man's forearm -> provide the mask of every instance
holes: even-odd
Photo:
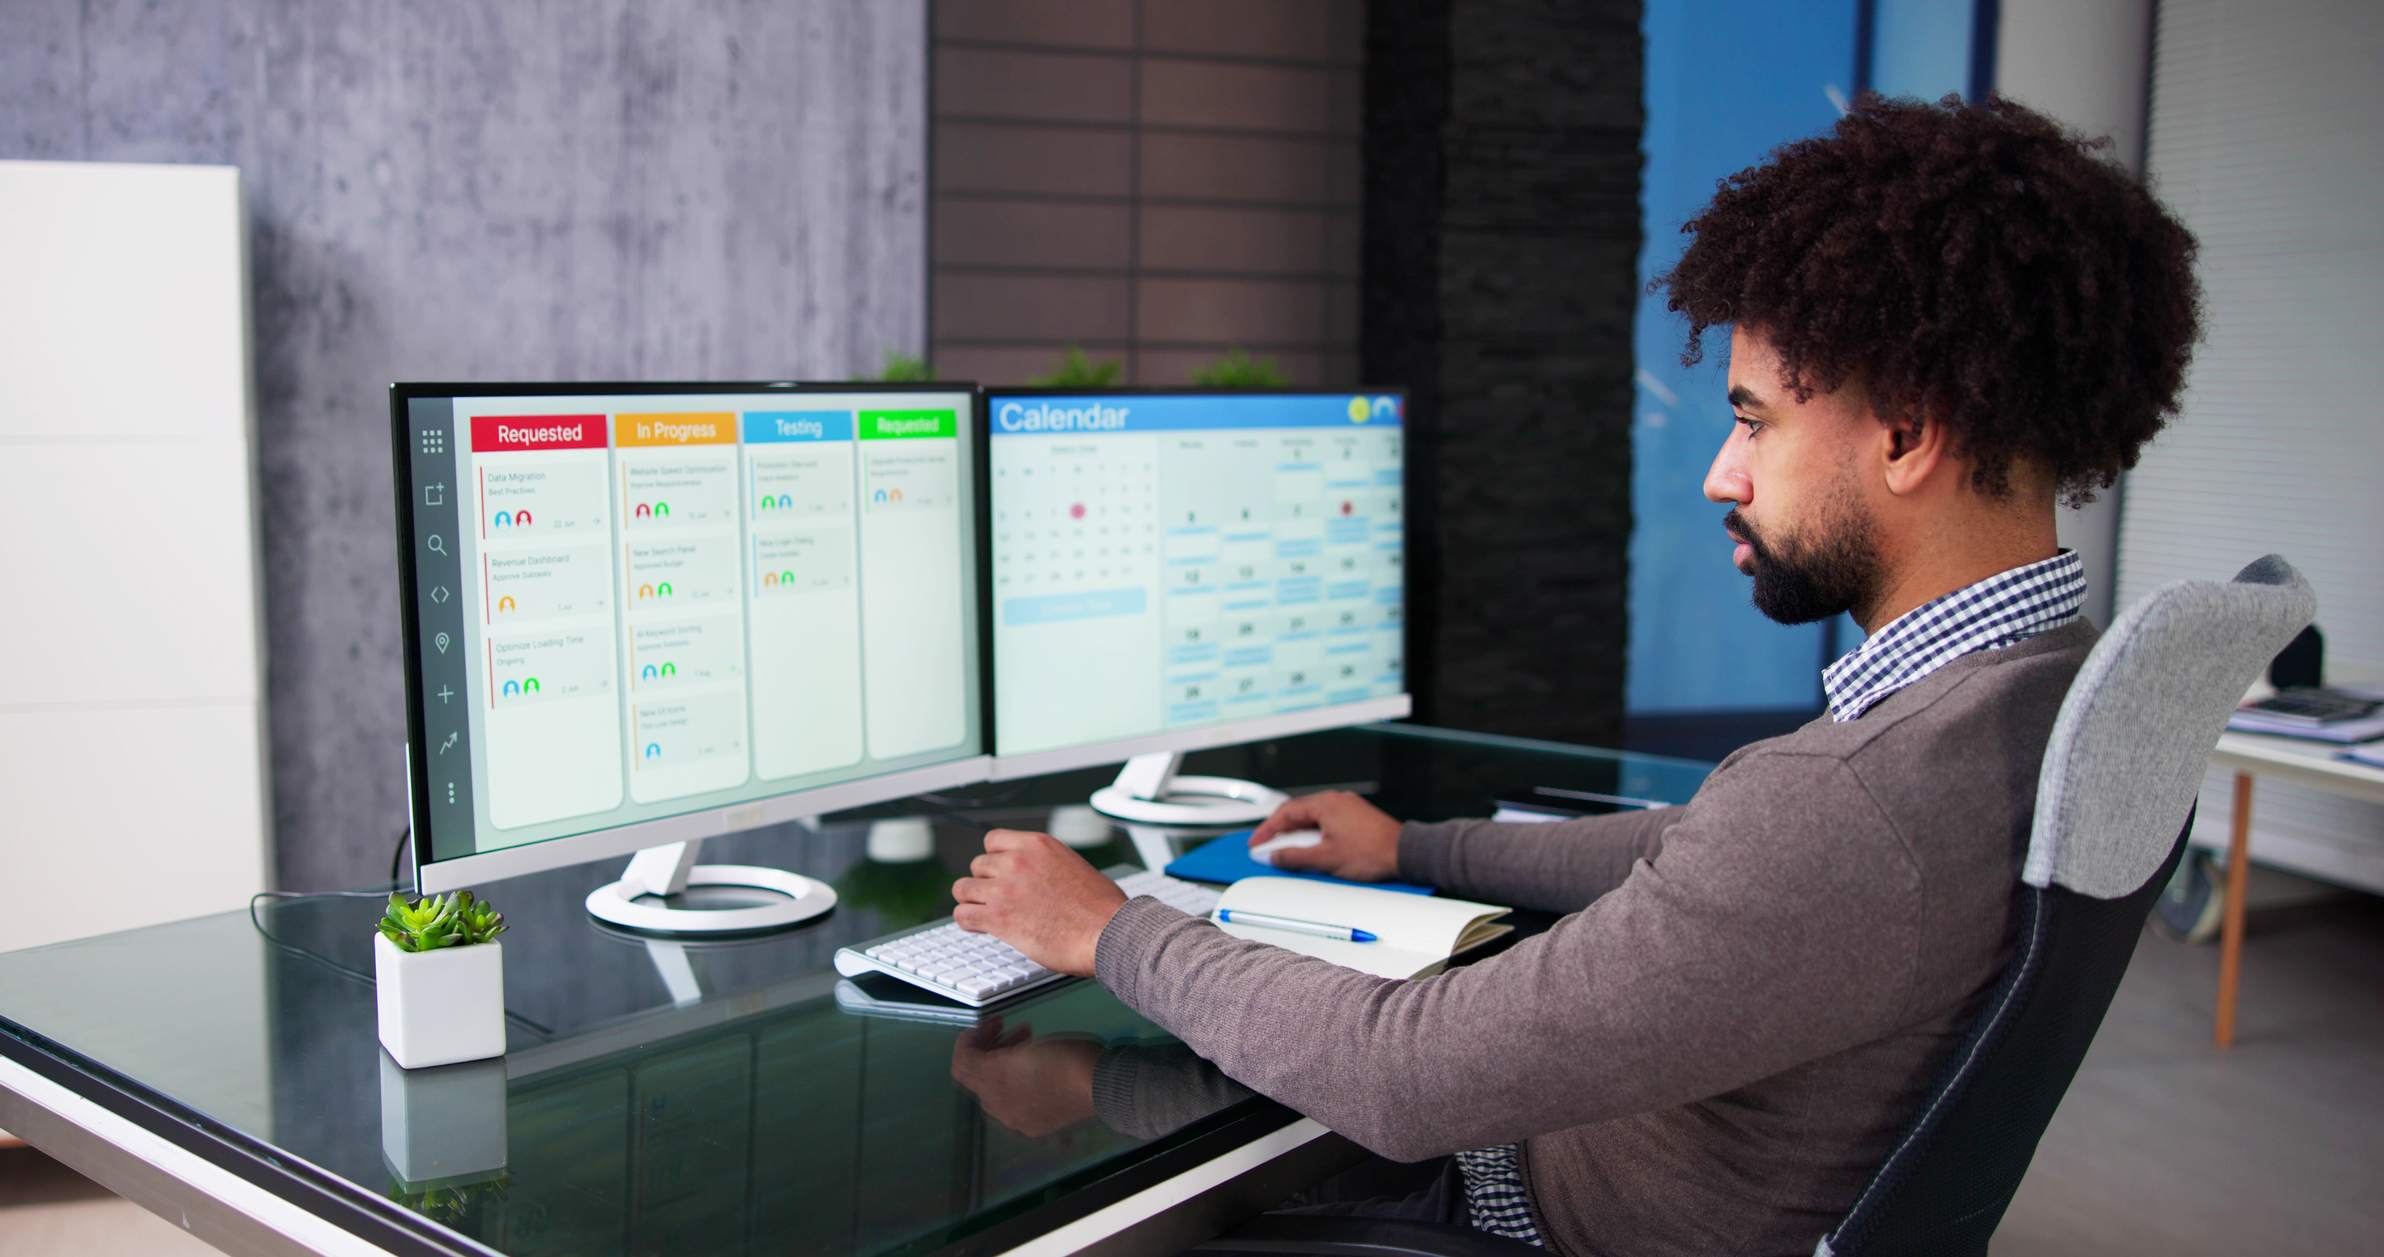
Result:
[[[1560,912],[1575,911],[1622,883],[1637,860],[1653,860],[1662,848],[1661,832],[1680,816],[1680,808],[1640,810],[1550,823],[1507,823],[1478,820],[1406,823],[1399,834],[1399,876],[1459,894],[1500,904]]]
[[[1783,755],[1744,768],[1710,808],[1669,825],[1662,852],[1582,910],[1503,952],[1422,981],[1390,981],[1224,933],[1147,897],[1118,908],[1097,942],[1096,977],[1123,1000],[1242,1082],[1382,1154],[1407,1160],[1515,1139],[1707,1097],[1884,1032],[1909,997],[1923,918],[1907,850],[1845,769]]]

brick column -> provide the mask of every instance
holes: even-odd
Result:
[[[1611,744],[1618,738],[1623,705],[1631,470],[1630,424],[1643,68],[1640,3],[1597,0],[1561,5],[1512,0],[1370,4],[1366,29],[1361,351],[1364,379],[1410,387],[1413,530],[1410,539],[1411,684],[1424,722],[1528,736]]]

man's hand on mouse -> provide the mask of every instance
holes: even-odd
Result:
[[[985,853],[971,861],[970,875],[954,883],[955,920],[963,929],[994,934],[1046,968],[1077,976],[1092,977],[1098,938],[1126,897],[1117,884],[1049,834],[996,829],[986,834]]]
[[[1296,798],[1282,805],[1250,835],[1253,848],[1287,831],[1315,829],[1322,839],[1309,847],[1286,846],[1273,851],[1271,862],[1275,868],[1321,872],[1360,881],[1384,881],[1397,874],[1397,849],[1401,823],[1352,792],[1336,791]]]

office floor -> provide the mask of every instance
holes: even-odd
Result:
[[[2235,1047],[2222,1054],[2209,1043],[2215,995],[2216,947],[2189,947],[2147,934],[2097,1039],[2051,1126],[1993,1248],[2000,1254],[2337,1254],[2384,1251],[2384,898],[2334,891],[2306,892],[2256,870]],[[2264,883],[2304,902],[2262,907]]]
[[[1997,1254],[2162,1255],[2258,1253],[2273,1256],[2384,1251],[2384,1030],[2384,898],[2301,889],[2270,878],[2271,894],[2255,884],[2254,913],[2236,1047],[2223,1055],[2209,1045],[2216,953],[2147,934],[2107,1019],[1993,1245]],[[0,1150],[0,1257],[148,1255],[211,1251],[173,1226],[27,1149]]]
[[[174,1257],[214,1253],[214,1249],[146,1210],[120,1198],[30,1148],[0,1148],[0,1257]]]

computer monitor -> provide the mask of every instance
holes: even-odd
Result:
[[[1284,796],[1251,782],[1175,775],[1183,751],[1406,716],[1403,577],[1404,505],[1403,396],[1397,392],[988,391],[995,778],[1003,779],[1126,760],[1117,783],[1093,796],[1094,807],[1124,819],[1164,824],[1230,824],[1262,819]]]
[[[590,912],[627,928],[676,933],[770,929],[814,916],[835,902],[827,885],[778,868],[695,865],[695,845],[706,837],[985,779],[980,428],[971,385],[673,384],[396,384],[392,396],[408,715],[408,770],[418,888],[426,893],[634,851],[628,875],[589,896]],[[759,902],[714,911],[654,901],[692,886],[759,888],[706,895]]]

